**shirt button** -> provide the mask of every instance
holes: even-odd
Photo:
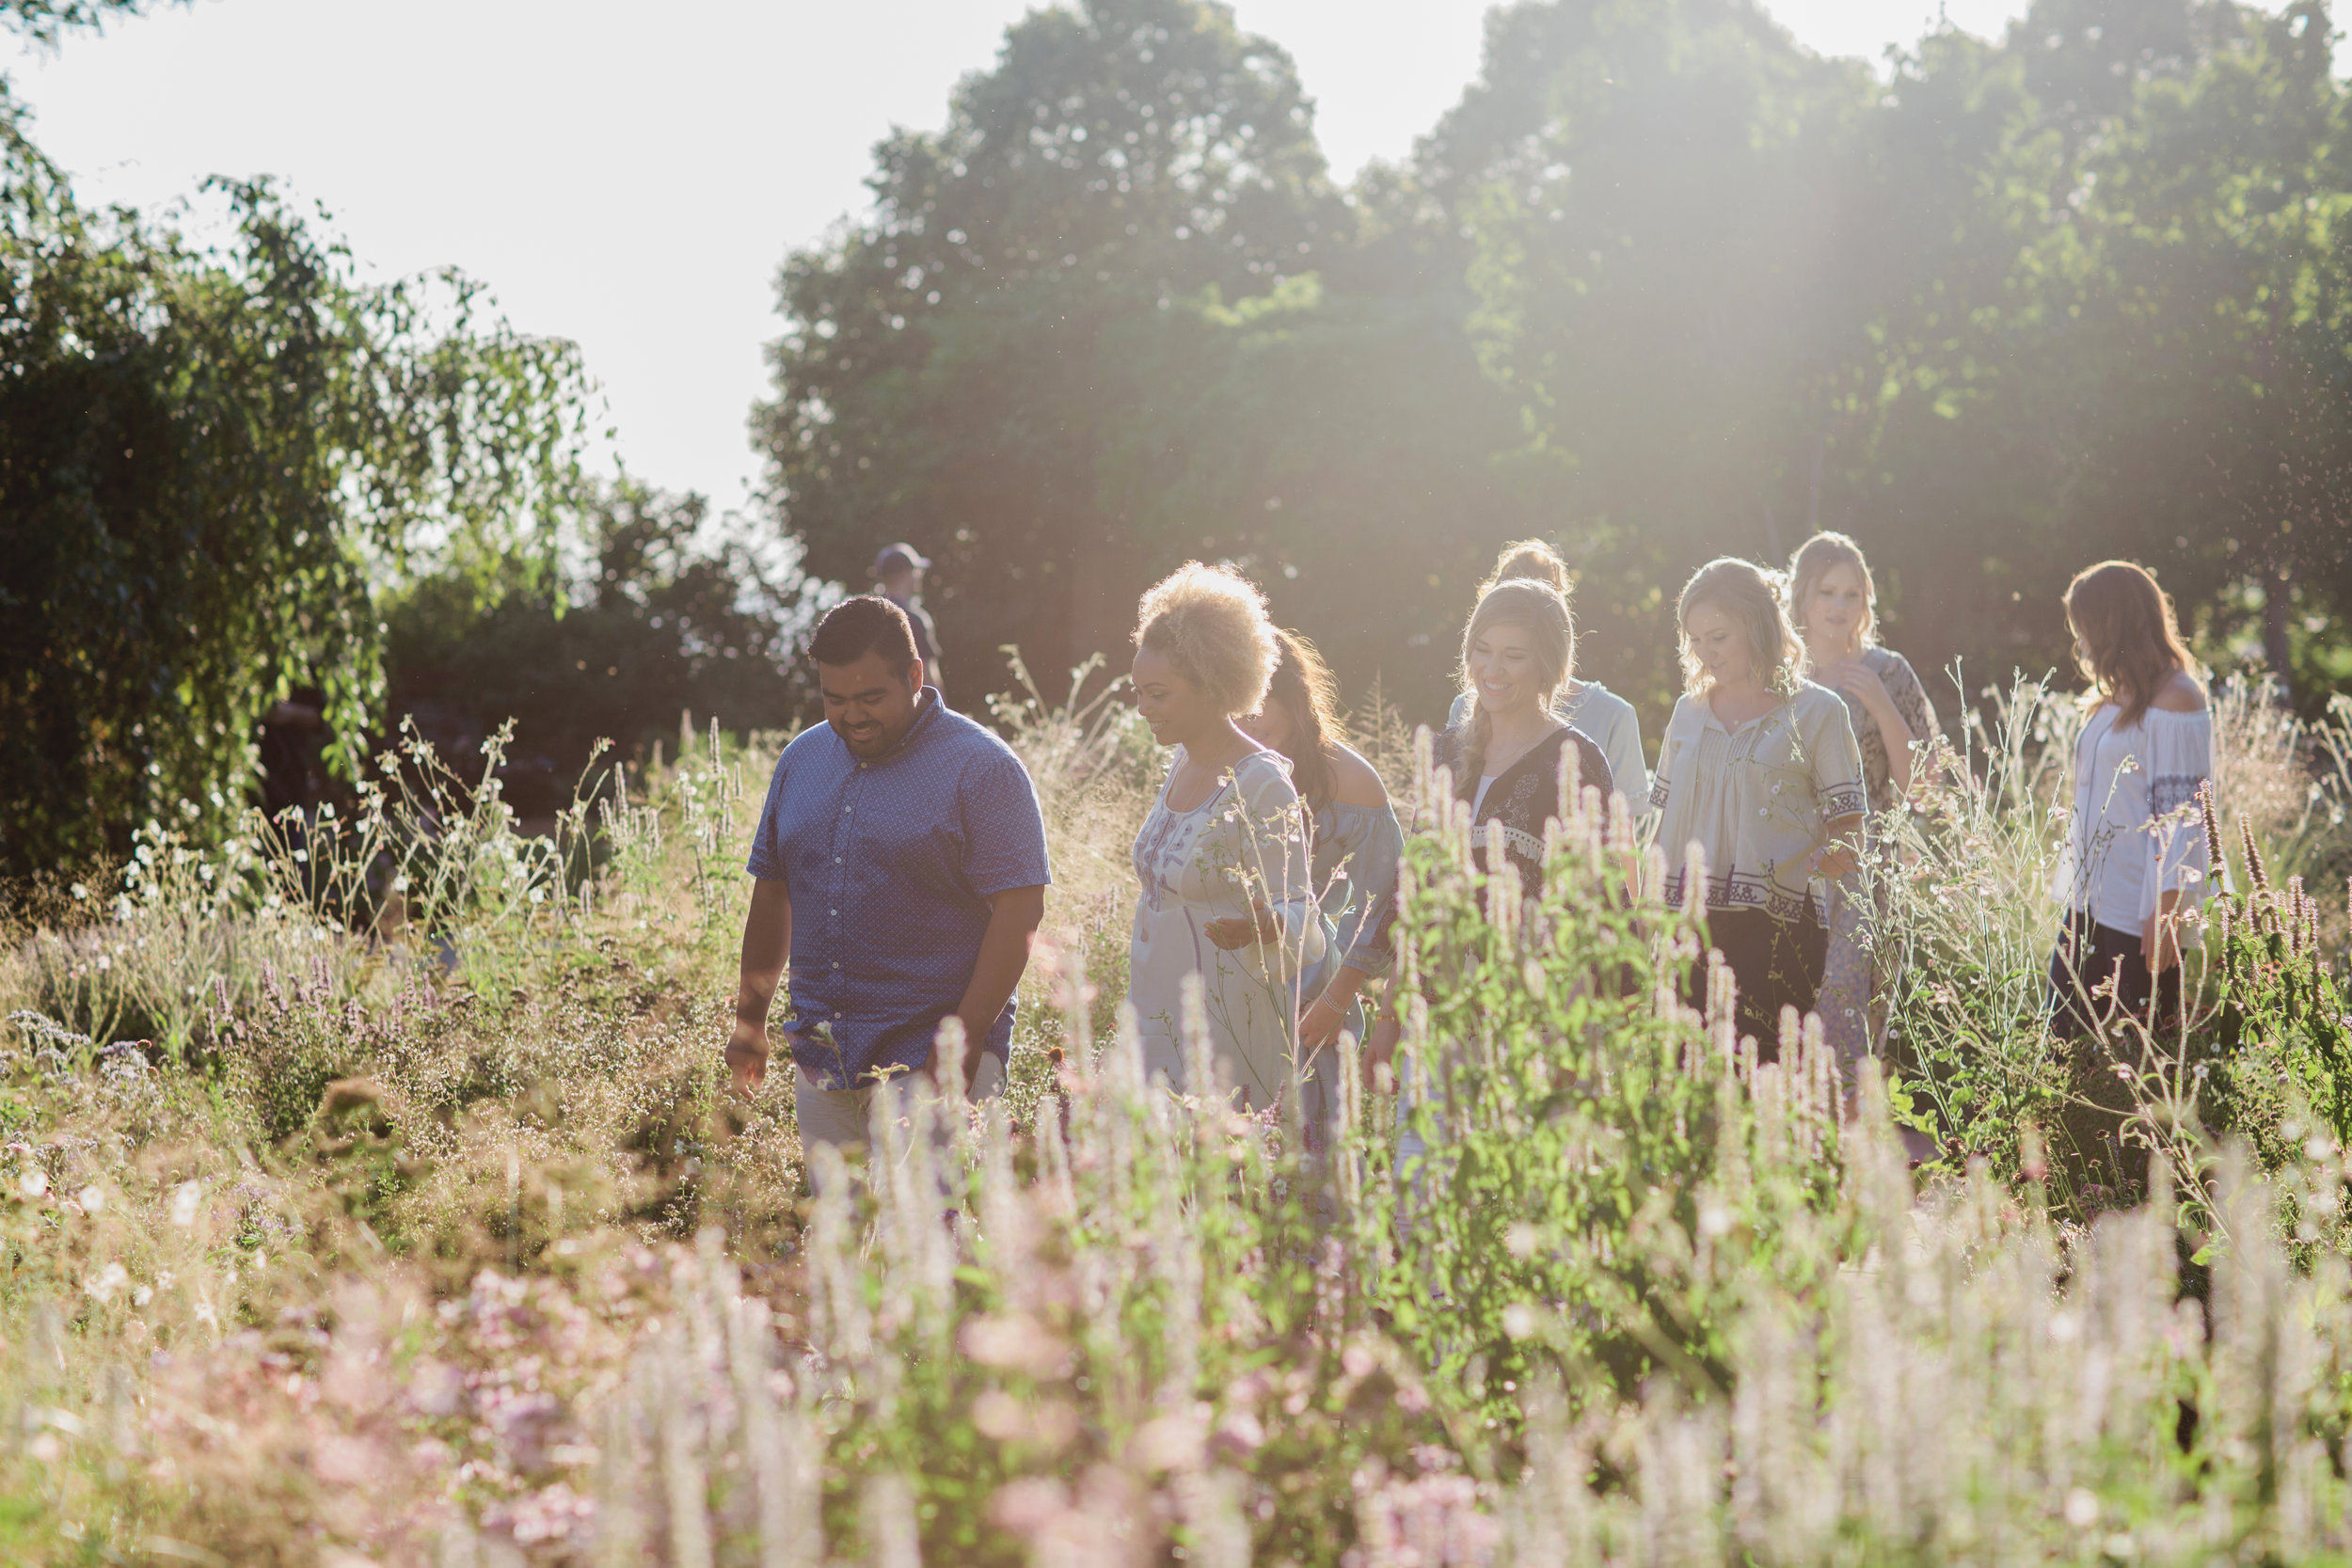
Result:
[[[843,863],[842,858],[843,857],[837,856],[834,859],[834,863],[838,864]]]
[[[829,914],[834,917],[838,916],[838,909],[829,910]]]
[[[835,961],[831,964],[831,969],[837,971],[841,967],[839,961]]]

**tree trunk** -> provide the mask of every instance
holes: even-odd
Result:
[[[2290,568],[2280,564],[2268,572],[2264,587],[2263,636],[2265,663],[2278,687],[2281,702],[2293,704],[2291,652],[2289,638],[2290,595]]]

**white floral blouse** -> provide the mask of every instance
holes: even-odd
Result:
[[[1202,977],[1208,1032],[1225,1069],[1254,1109],[1273,1104],[1289,1081],[1300,974],[1322,959],[1327,940],[1309,865],[1304,809],[1281,758],[1262,750],[1242,757],[1203,803],[1184,813],[1169,809],[1166,781],[1134,845],[1134,865],[1141,886],[1131,939],[1129,997],[1142,1039],[1147,1073],[1161,1073],[1180,1091],[1187,1090],[1183,1022],[1183,980],[1195,973]],[[1272,909],[1280,928],[1277,941],[1229,951],[1218,948],[1204,933],[1210,921],[1251,915],[1253,897]],[[1179,747],[1168,774],[1170,783],[1184,758]]]
[[[1867,804],[1860,753],[1845,703],[1837,694],[1814,683],[1800,681],[1792,697],[1734,731],[1725,727],[1704,697],[1685,695],[1677,704],[1665,736],[1650,795],[1666,865],[1664,898],[1672,904],[1683,900],[1688,846],[1700,846],[1708,870],[1705,906],[1711,911],[1760,910],[1780,921],[1800,918],[1808,907],[1813,854],[1821,845],[1826,821],[1865,813]]]

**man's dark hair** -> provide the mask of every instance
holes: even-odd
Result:
[[[855,663],[870,653],[880,653],[894,671],[902,672],[918,657],[910,620],[901,607],[880,595],[858,595],[840,602],[822,617],[808,645],[809,657],[818,663],[838,667]]]

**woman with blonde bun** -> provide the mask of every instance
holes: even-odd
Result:
[[[1606,761],[1615,790],[1624,794],[1631,810],[1638,815],[1645,811],[1649,786],[1639,717],[1633,706],[1597,680],[1569,676],[1550,707],[1559,720],[1593,739]],[[1490,576],[1479,588],[1480,597],[1499,583],[1515,580],[1534,581],[1550,587],[1565,601],[1571,599],[1572,584],[1564,562],[1550,546],[1538,539],[1505,545]],[[1468,714],[1471,696],[1467,689],[1454,698],[1448,718],[1448,728],[1459,725]]]
[[[1777,576],[1745,561],[1724,558],[1699,568],[1681,592],[1677,615],[1686,688],[1669,722],[1651,792],[1668,872],[1662,895],[1669,904],[1684,901],[1691,847],[1702,853],[1708,883],[1702,891],[1711,945],[1723,953],[1739,981],[1738,1028],[1756,1039],[1760,1059],[1777,1059],[1781,1009],[1809,1012],[1816,1005],[1826,951],[1825,932],[1809,886],[1816,877],[1836,883],[1852,875],[1866,803],[1860,753],[1845,705],[1836,694],[1802,677],[1804,652],[1784,610]]]
[[[1141,600],[1131,675],[1138,709],[1159,743],[1173,750],[1168,774],[1134,845],[1133,863],[1141,886],[1132,935],[1129,996],[1141,1035],[1147,1073],[1188,1092],[1183,995],[1186,976],[1200,976],[1209,1035],[1225,1073],[1253,1110],[1275,1104],[1292,1083],[1299,977],[1322,960],[1327,938],[1309,867],[1306,814],[1284,758],[1253,740],[1235,721],[1263,705],[1280,648],[1261,591],[1231,570],[1189,562],[1145,594]]]
[[[1492,875],[1509,867],[1522,895],[1534,895],[1541,890],[1548,824],[1559,815],[1564,776],[1573,767],[1579,788],[1592,787],[1605,801],[1613,790],[1609,766],[1595,740],[1558,718],[1557,702],[1574,669],[1575,636],[1569,607],[1559,590],[1541,580],[1508,578],[1485,589],[1463,632],[1460,675],[1466,704],[1462,718],[1433,741],[1432,764],[1451,780],[1454,799],[1471,807],[1470,848],[1477,870]],[[1399,1032],[1393,1015],[1375,1030],[1365,1055],[1368,1067],[1388,1062]],[[1411,1161],[1426,1152],[1419,1137],[1407,1129],[1400,1132],[1399,1156]],[[1408,1073],[1399,1092],[1409,1099],[1414,1092]],[[1395,900],[1390,898],[1386,918],[1392,923]],[[1491,895],[1482,887],[1482,906]]]
[[[1935,715],[1922,684],[1906,658],[1877,641],[1874,582],[1859,545],[1843,533],[1824,531],[1801,545],[1790,562],[1788,602],[1791,620],[1804,642],[1807,676],[1843,698],[1861,754],[1866,795],[1872,816],[1895,810],[1909,794],[1915,773],[1915,748],[1924,749],[1936,734]],[[1848,1066],[1872,1052],[1876,1029],[1872,995],[1881,989],[1883,963],[1874,961],[1869,902],[1834,885],[1829,892],[1827,957],[1818,1004],[1828,1040]]]

